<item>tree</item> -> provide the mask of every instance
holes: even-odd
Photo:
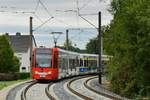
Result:
[[[87,53],[94,54],[98,54],[98,38],[97,37],[92,39],[87,43],[86,48]]]
[[[19,70],[19,64],[20,66],[19,61],[15,55],[14,57],[14,53],[10,45],[6,36],[0,36],[0,71],[1,73],[14,72],[18,72]]]
[[[78,48],[73,46],[71,41],[69,39],[68,47],[69,51],[80,52],[82,51]],[[67,46],[66,41],[63,46],[57,46],[57,47],[62,49],[66,49]]]
[[[104,37],[105,49],[108,54],[113,55],[113,59],[110,64],[109,67],[109,76],[111,80],[112,86],[112,90],[122,95],[132,98],[139,96],[150,96],[150,73],[149,75],[150,69],[150,51],[149,53],[150,47],[150,1],[148,0],[113,0],[111,6],[111,11],[114,17],[114,18],[108,28],[105,32]]]
[[[87,53],[91,53],[91,54],[99,54],[99,43],[98,43],[99,41],[98,41],[98,34],[97,37],[93,38],[86,44],[86,51]],[[102,34],[105,33],[106,30],[108,28],[107,26],[102,26],[102,28],[101,28],[102,30],[101,30]],[[104,49],[104,53],[105,53],[105,48],[103,48]],[[104,37],[101,37],[104,38]],[[102,35],[103,36],[103,35]]]

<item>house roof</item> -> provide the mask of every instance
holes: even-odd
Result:
[[[12,47],[15,52],[27,52],[30,47],[30,35],[25,35],[18,34],[14,35],[8,35],[9,37],[9,41]]]

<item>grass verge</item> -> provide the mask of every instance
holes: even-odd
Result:
[[[0,81],[0,90],[2,90],[2,89],[14,84],[25,81],[29,80],[31,78],[27,78],[27,79],[18,80],[12,81]]]

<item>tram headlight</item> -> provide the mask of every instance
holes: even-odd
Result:
[[[39,72],[37,71],[35,71],[34,74],[39,74]]]
[[[49,72],[46,74],[50,74],[49,75],[53,73]]]

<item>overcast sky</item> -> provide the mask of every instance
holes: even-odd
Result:
[[[97,33],[96,29],[84,20],[78,16],[78,12],[79,10],[79,14],[83,15],[83,17],[89,21],[97,27],[98,25],[98,15],[96,15],[100,10],[102,13],[102,25],[108,25],[112,19],[112,15],[107,11],[110,7],[110,1],[112,0],[39,0],[42,1],[36,0],[0,0],[0,33],[6,33],[15,34],[16,32],[20,32],[23,34],[29,34],[29,17],[32,16],[33,18],[33,29],[34,29],[39,26],[45,21],[52,17],[54,17],[48,22],[40,28],[33,32],[36,39],[38,46],[43,45],[47,46],[48,47],[53,47],[53,35],[49,33],[54,32],[61,32],[65,33],[66,28],[67,29],[76,28],[80,28],[83,30],[69,30],[69,38],[72,42],[73,44],[82,49],[84,49],[86,44],[91,38],[96,37]],[[60,35],[58,41],[58,45],[63,45],[65,38],[65,34],[61,34],[63,35]],[[90,15],[90,14],[94,14],[95,15]],[[57,37],[57,35],[54,36]]]

